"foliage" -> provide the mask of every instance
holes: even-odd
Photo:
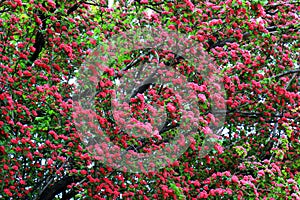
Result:
[[[1,0],[0,5],[0,156],[0,183],[2,199],[157,199],[300,199],[300,168],[299,83],[299,48],[300,22],[299,17],[300,5],[298,1],[249,1],[241,0],[209,1],[173,0],[167,1],[157,0],[115,1],[111,9],[106,1],[26,0]],[[192,39],[202,44],[205,50],[215,60],[216,66],[222,76],[226,95],[227,114],[222,137],[213,150],[203,157],[199,157],[204,133],[201,128],[188,149],[178,160],[155,172],[132,174],[117,170],[96,159],[85,149],[85,145],[74,125],[72,116],[74,92],[75,85],[71,82],[76,76],[80,66],[95,47],[118,33],[132,29],[159,26],[189,35]],[[120,146],[137,148],[141,145],[140,151],[145,151],[144,144],[125,135],[121,137],[112,131],[116,128],[108,115],[102,115],[102,126],[111,131],[111,136]],[[138,52],[123,55],[108,68],[113,72],[103,77],[108,85],[112,82],[113,76],[138,56],[147,56]],[[203,125],[212,120],[208,103],[204,101],[198,106],[203,114]],[[103,86],[100,100],[101,106],[99,112],[106,113],[110,110],[106,100],[109,90]],[[195,81],[189,73],[190,66],[182,62],[182,73],[199,85],[206,83]],[[171,130],[161,135],[166,138],[177,133]],[[161,53],[161,61],[167,63],[167,56]],[[148,141],[147,146],[152,145],[153,141]],[[163,91],[169,99],[168,91]],[[209,98],[207,91],[202,92]]]

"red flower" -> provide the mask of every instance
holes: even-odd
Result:
[[[148,0],[141,0],[140,3],[143,4],[148,4]]]
[[[238,177],[234,175],[234,177],[233,175],[231,179],[233,183],[238,183],[239,181]]]
[[[173,25],[169,25],[168,28],[172,30],[176,30],[176,27]]]
[[[86,175],[87,173],[87,171],[86,170],[82,170],[79,172],[83,175]]]
[[[214,149],[218,151],[218,155],[219,154],[223,153],[223,147],[218,144],[217,143],[214,147]]]
[[[8,170],[9,169],[8,165],[4,164],[3,168],[5,169],[3,170]]]
[[[176,111],[176,107],[175,107],[170,103],[168,103],[167,106],[167,110],[170,112],[175,112]]]
[[[7,189],[7,188],[3,190],[5,194],[9,195],[7,196],[12,196],[12,194],[9,189]]]
[[[206,191],[202,191],[201,193],[200,191],[199,198],[203,198],[204,199],[208,198],[208,195]]]

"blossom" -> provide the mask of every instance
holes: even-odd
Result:
[[[206,191],[202,191],[201,193],[200,191],[199,198],[208,198],[208,195]]]
[[[3,190],[5,194],[9,195],[7,196],[12,196],[12,194],[9,189],[7,189],[7,188]]]
[[[172,30],[176,30],[176,27],[173,25],[169,25],[168,28]]]
[[[86,175],[87,173],[87,171],[86,170],[82,170],[79,172],[83,175]]]
[[[168,103],[167,106],[167,110],[170,112],[175,112],[176,111],[176,107],[171,104],[172,103]]]
[[[207,100],[205,95],[203,94],[198,94],[198,97],[201,102],[205,102]]]
[[[233,183],[238,183],[239,181],[238,177],[234,175],[234,177],[233,175],[231,179]]]
[[[263,170],[259,170],[258,172],[258,176],[264,176],[265,174]]]
[[[53,0],[49,0],[47,1],[49,5],[53,8],[56,8],[56,5],[54,1]]]

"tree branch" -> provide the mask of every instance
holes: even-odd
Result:
[[[68,9],[67,14],[69,15],[70,14],[79,8],[81,2],[78,3],[74,5],[70,8]]]
[[[224,40],[219,40],[215,43],[213,43],[211,39],[208,43],[209,47],[208,47],[207,51],[209,51],[213,48],[218,47],[222,47],[226,45],[228,43],[232,43],[236,41],[237,40],[233,38],[229,38]],[[243,34],[243,39],[249,38],[247,37],[250,36],[250,33],[247,32]]]
[[[35,51],[29,59],[32,63],[37,59],[40,53],[44,47],[45,45],[45,40],[44,36],[41,31],[41,30],[38,30],[38,31],[35,38],[35,42],[33,46],[35,49]],[[43,30],[47,27],[46,26],[45,22],[46,16],[42,13],[38,15],[43,22],[42,30]]]
[[[290,74],[294,74],[295,72],[295,74],[300,73],[300,69],[296,69],[294,70],[290,70],[276,75],[270,78],[279,78]]]
[[[80,177],[72,176],[66,176],[60,180],[52,185],[53,186],[48,186],[42,193],[39,197],[38,200],[50,200],[54,199],[54,197],[58,194],[59,194],[68,189],[67,186],[74,182],[78,182],[82,179]]]
[[[246,112],[235,110],[221,110],[217,111],[214,111],[213,113],[214,115],[219,114],[238,114],[242,116],[251,117],[265,116],[262,114],[264,113],[254,112],[248,112],[244,111]],[[283,115],[279,114],[271,114],[271,117],[283,117]],[[207,115],[210,111],[207,111],[209,112],[206,112]]]
[[[298,1],[291,1],[293,2],[285,3],[287,2],[282,3],[278,3],[266,5],[263,7],[267,8],[266,11],[270,11],[269,10],[277,8],[279,6],[290,4],[293,4],[297,6],[298,5],[300,5],[300,2]]]

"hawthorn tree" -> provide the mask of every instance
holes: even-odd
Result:
[[[4,199],[137,199],[300,199],[300,169],[299,115],[300,110],[299,71],[299,17],[300,5],[298,1],[235,0],[198,2],[189,0],[177,1],[144,0],[136,1],[115,1],[111,7],[112,1],[56,1],[52,0],[42,1],[9,1],[1,0],[0,5],[0,103],[1,109],[0,113],[1,187],[0,197]],[[215,67],[222,79],[226,93],[226,107],[226,119],[220,137],[213,149],[204,156],[200,156],[205,129],[199,129],[190,146],[178,159],[159,170],[147,173],[130,173],[113,168],[106,163],[99,161],[85,148],[85,144],[74,124],[73,105],[75,85],[71,82],[77,75],[79,69],[96,46],[122,32],[147,27],[160,27],[188,35],[193,40],[202,45],[206,53],[214,59]],[[109,88],[120,71],[137,68],[140,59],[153,55],[146,50],[129,52],[107,67],[97,97],[101,126],[115,143],[126,149],[142,152],[155,144],[155,140],[139,141],[125,134],[121,135],[110,115]],[[199,87],[204,86],[205,82],[197,80],[190,65],[176,56],[171,64],[165,51],[158,52],[160,62],[174,67]],[[140,96],[167,99],[173,96],[167,88],[150,87],[150,84],[132,96],[134,102],[142,101]],[[214,119],[208,102],[204,101],[198,106],[203,116],[203,127]],[[167,144],[176,127],[165,125],[161,130],[162,141],[158,145]],[[210,94],[204,88],[202,98],[209,98]],[[132,104],[133,110],[141,109],[136,105]]]

